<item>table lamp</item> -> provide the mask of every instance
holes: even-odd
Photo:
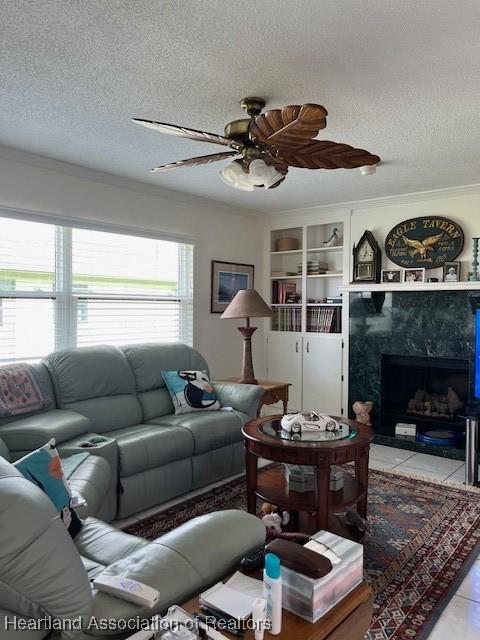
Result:
[[[247,384],[257,384],[254,374],[251,346],[251,338],[257,327],[250,327],[250,318],[255,317],[272,317],[272,311],[255,289],[245,289],[237,292],[221,316],[222,319],[246,318],[246,327],[237,327],[243,336],[244,342],[242,373],[239,382]]]

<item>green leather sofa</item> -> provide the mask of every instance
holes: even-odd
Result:
[[[255,417],[262,390],[258,386],[225,384],[214,385],[222,407],[231,407],[233,411],[203,411],[176,416],[161,374],[165,370],[208,370],[208,365],[199,353],[184,344],[153,344],[120,347],[98,346],[58,351],[49,355],[36,369],[54,399],[50,409],[18,418],[0,420],[0,436],[9,448],[11,460],[15,460],[54,437],[62,457],[86,451],[107,461],[112,471],[101,518],[108,521],[128,516],[198,488],[240,472],[244,469],[244,454],[241,427],[249,419]],[[81,446],[99,435],[104,439],[93,448],[86,449]]]
[[[152,542],[129,535],[95,518],[87,517],[79,534],[72,540],[49,498],[37,487],[19,473],[12,464],[0,457],[0,639],[5,640],[42,640],[50,636],[62,640],[93,640],[97,636],[119,639],[134,633],[134,625],[166,610],[173,603],[180,603],[223,578],[237,566],[240,559],[249,550],[264,543],[266,531],[261,520],[245,512],[233,510],[220,511],[195,518]],[[148,609],[91,589],[90,580],[102,574],[119,575],[138,580],[160,591],[160,598],[154,609]],[[50,618],[65,622],[61,634],[52,634],[41,622]]]

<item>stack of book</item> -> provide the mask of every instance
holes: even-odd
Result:
[[[314,275],[325,274],[328,270],[328,264],[321,262],[318,260],[309,260],[307,263],[307,275]]]
[[[277,331],[301,331],[301,308],[298,306],[293,306],[291,307],[281,307],[273,309],[272,324],[272,330]]]
[[[338,307],[333,308],[323,307],[317,307],[307,309],[307,332],[330,333],[341,333],[341,309]]]
[[[290,294],[296,294],[296,283],[284,282],[274,280],[272,283],[272,304],[285,304]]]

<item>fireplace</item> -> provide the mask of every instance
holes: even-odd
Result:
[[[462,359],[382,354],[381,361],[381,423],[386,432],[393,435],[397,423],[415,424],[417,428],[417,438],[426,442],[434,442],[443,436],[449,444],[461,444],[466,422],[460,417],[468,401],[469,383],[469,361]]]

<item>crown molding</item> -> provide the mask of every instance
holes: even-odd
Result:
[[[207,209],[214,210],[224,213],[258,218],[259,213],[257,210],[230,205],[220,201],[199,196],[192,195],[185,192],[165,188],[146,182],[138,181],[118,175],[100,171],[83,166],[27,152],[14,148],[0,145],[0,158],[10,161],[40,168],[72,177],[84,179],[99,183],[142,193],[193,206],[200,206]]]
[[[349,211],[353,212],[358,210],[385,207],[386,206],[416,203],[424,201],[438,200],[462,196],[475,195],[480,195],[480,184],[473,184],[460,186],[388,196],[370,199],[329,204],[318,205],[313,207],[272,212],[267,214],[266,219],[270,221],[276,219],[280,219],[292,216],[321,214],[326,215],[332,213],[336,213]]]

